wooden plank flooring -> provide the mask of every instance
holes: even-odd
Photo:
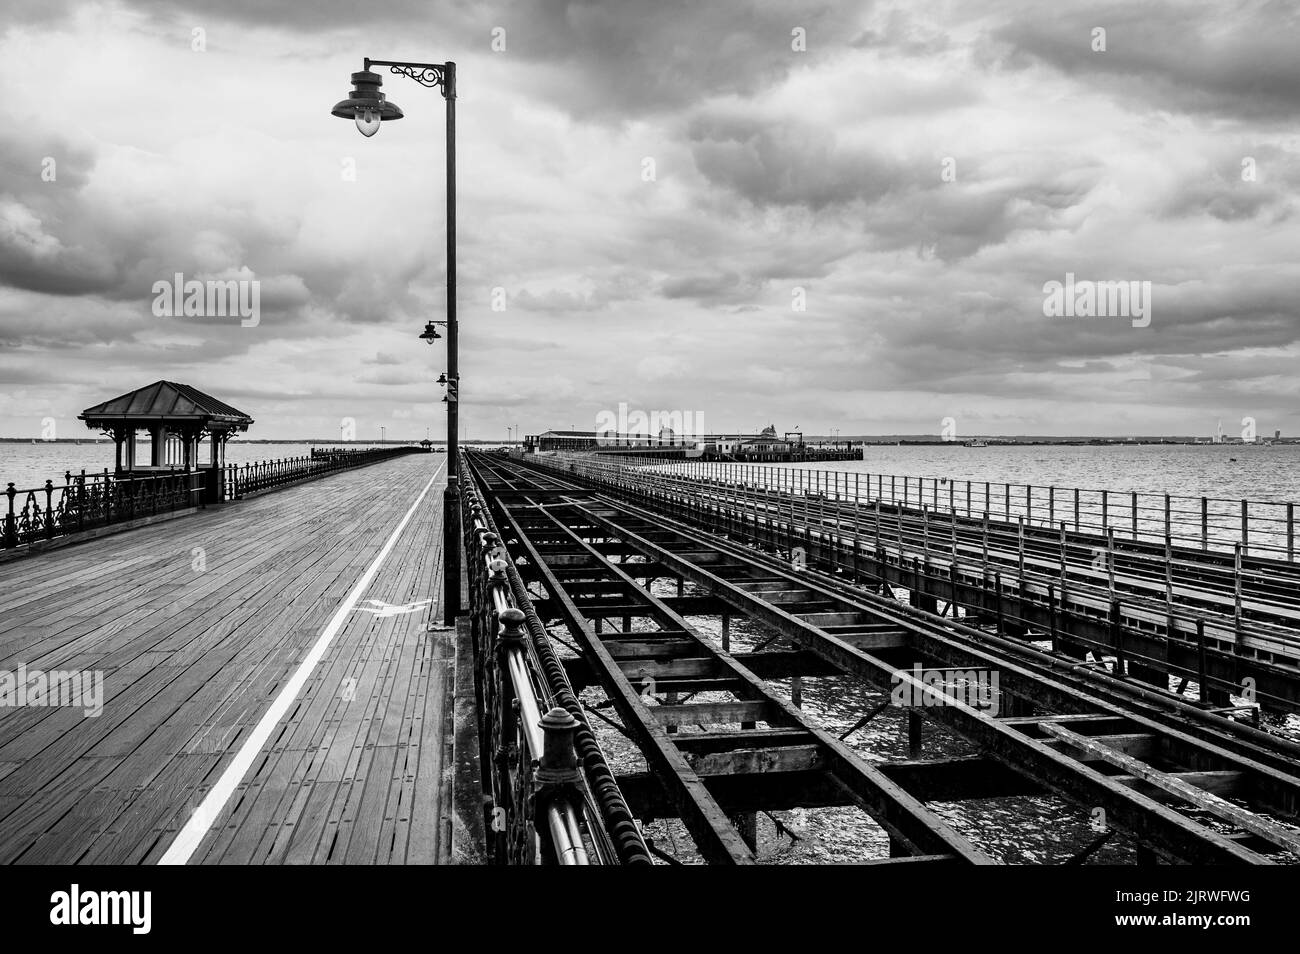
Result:
[[[435,472],[439,475],[367,589],[193,856],[195,863],[434,863],[449,860],[454,647],[452,633],[427,626],[440,622],[442,455],[412,455],[147,527],[0,565],[0,670],[102,670],[103,712],[94,718],[72,707],[0,707],[0,863],[150,863],[161,857],[284,686]]]

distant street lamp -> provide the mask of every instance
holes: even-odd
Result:
[[[445,324],[447,331],[447,393],[443,400],[447,403],[447,485],[444,495],[444,623],[453,626],[460,609],[460,529],[458,431],[458,368],[456,290],[455,124],[456,68],[454,61],[438,64],[377,60],[366,57],[362,71],[351,74],[353,88],[349,96],[332,107],[332,115],[353,120],[363,136],[372,137],[384,122],[403,118],[404,113],[381,92],[382,77],[370,70],[372,66],[388,67],[391,73],[405,76],[428,88],[440,87],[445,101],[446,131],[446,238],[447,275],[446,322],[429,321],[419,337],[431,344],[440,337],[434,325]]]

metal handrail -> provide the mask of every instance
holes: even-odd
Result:
[[[593,455],[534,455],[535,464],[574,477],[585,477],[626,493],[647,495],[671,506],[673,497],[685,501],[688,512],[723,505],[728,493],[738,493],[747,488],[759,491],[766,501],[762,507],[752,499],[740,498],[735,504],[771,530],[781,524],[797,543],[814,544],[831,540],[833,549],[844,548],[870,562],[872,552],[880,559],[892,550],[902,567],[912,555],[913,571],[933,580],[942,577],[939,564],[930,562],[943,554],[930,548],[928,539],[919,548],[889,534],[889,520],[882,521],[881,502],[873,499],[871,507],[851,496],[836,496],[830,480],[802,482],[798,473],[781,490],[764,485],[760,474],[743,473],[748,480],[723,481],[703,470],[703,476],[688,476],[658,460],[631,466],[623,457],[616,462]],[[1281,626],[1266,626],[1243,617],[1240,546],[1235,549],[1233,610],[1226,614],[1175,606],[1169,586],[1171,551],[1167,544],[1162,554],[1161,577],[1165,584],[1164,600],[1114,591],[1113,541],[1106,559],[1107,582],[1095,587],[1075,579],[1025,569],[1023,521],[1002,528],[1016,535],[1015,567],[992,563],[987,541],[997,536],[986,519],[983,524],[985,560],[975,563],[975,572],[992,570],[995,581],[1009,568],[1027,582],[1050,586],[1056,611],[1065,616],[1079,615],[1066,602],[1067,591],[1073,602],[1092,595],[1106,603],[1112,616],[1121,605],[1143,609],[1167,621],[1169,636],[1204,646],[1207,637],[1225,639],[1241,647],[1245,638],[1257,637],[1295,646],[1295,631]],[[855,514],[875,516],[877,530],[885,531],[873,547],[865,545],[872,535],[869,527],[863,539],[842,540],[845,531],[832,524],[813,526],[821,503],[832,499],[855,505]],[[1029,623],[1009,615],[999,619],[999,631],[1004,623]],[[891,518],[901,520],[902,508],[894,508]],[[1205,675],[1198,672],[1191,675],[1205,685]],[[945,543],[941,533],[933,543]],[[918,557],[926,557],[923,571]],[[1218,690],[1217,679],[1208,680]]]
[[[314,449],[310,456],[249,462],[243,465],[227,464],[225,468],[223,499],[231,500],[279,486],[371,464],[413,453],[425,453],[420,447],[400,446],[394,447],[336,450],[331,449],[318,454]]]
[[[1029,526],[1057,528],[1063,522],[1075,532],[1094,532],[1103,537],[1109,529],[1127,538],[1160,544],[1167,536],[1173,546],[1229,553],[1239,544],[1245,556],[1297,562],[1295,501],[1234,499],[1220,497],[962,480],[933,476],[918,476],[707,461],[674,460],[620,453],[617,463],[697,479],[743,480],[786,493],[826,495],[833,499],[852,499],[920,510],[921,505],[976,520],[986,511],[992,519],[1014,524],[1022,516]],[[594,459],[601,455],[570,452],[557,456]]]
[[[923,505],[974,519],[986,512],[995,519],[1014,524],[1022,516],[1028,525],[1055,528],[1064,522],[1076,532],[1093,531],[1103,536],[1109,528],[1132,539],[1160,542],[1168,537],[1175,546],[1230,552],[1239,543],[1245,554],[1296,562],[1295,502],[1256,500],[1146,492],[962,480],[953,478],[769,466],[757,468],[711,462],[680,461],[673,463],[644,458],[638,464],[685,476],[735,479],[744,467],[747,478],[767,487],[791,493],[831,495],[832,499],[854,499],[918,509]],[[620,463],[635,463],[622,457]]]
[[[0,495],[6,498],[7,507],[0,519],[0,549],[10,549],[83,531],[198,505],[203,501],[204,476],[200,473],[173,470],[142,475],[113,475],[108,472],[87,474],[84,470],[78,475],[65,471],[65,482],[57,485],[48,479],[40,488],[17,489],[11,481]]]
[[[357,449],[330,449],[305,457],[257,461],[242,465],[229,464],[219,470],[201,465],[188,471],[174,468],[144,473],[79,472],[66,471],[63,484],[47,480],[42,487],[19,489],[11,481],[0,494],[8,508],[0,511],[0,550],[16,548],[43,539],[50,539],[113,524],[205,504],[210,500],[234,500],[256,492],[414,453],[425,452],[417,446]],[[211,480],[218,481],[215,488],[208,485]]]
[[[523,760],[529,766],[540,765],[546,746],[541,705],[522,640],[510,637],[509,622],[516,621],[505,615],[511,609],[518,613],[504,585],[504,571],[494,553],[487,552],[482,555],[484,569],[493,580],[489,588],[496,618],[508,620],[501,627],[501,634],[507,637],[502,653],[510,679],[514,702],[519,710],[518,730],[524,743]],[[585,813],[585,801],[574,804],[570,792],[546,801],[545,811],[550,829],[556,864],[585,865],[590,862],[579,832],[578,816]],[[486,526],[480,519],[474,528],[487,532]]]
[[[496,847],[497,860],[532,864],[546,848],[546,860],[558,864],[649,864],[653,862],[559,663],[550,647],[540,620],[497,533],[495,524],[477,488],[470,481],[463,492],[465,543],[470,573],[471,612],[476,636],[476,668],[485,740],[490,740],[494,832],[503,837]],[[589,853],[583,837],[584,830],[594,852]],[[511,755],[513,741],[519,750]]]

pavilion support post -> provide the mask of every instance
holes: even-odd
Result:
[[[219,503],[226,499],[226,456],[225,451],[226,443],[232,433],[228,429],[214,433],[214,443],[213,452],[214,456],[212,498],[215,502]]]

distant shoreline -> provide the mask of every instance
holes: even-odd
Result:
[[[1175,445],[1198,446],[1246,446],[1251,444],[1238,438],[1226,439],[1219,444],[1207,439],[1181,438],[1125,438],[1103,437],[1055,438],[1043,437],[1009,438],[978,436],[988,446],[1146,446]],[[973,438],[947,441],[936,438],[901,437],[897,438],[872,438],[844,437],[828,438],[815,437],[804,439],[810,443],[841,443],[848,441],[873,446],[887,446],[908,445],[931,446],[948,444],[959,447],[965,446],[965,441]],[[1300,438],[1257,439],[1254,443],[1260,445],[1300,444]]]
[[[835,436],[807,435],[804,442],[841,444],[847,442],[869,446],[927,446],[950,445],[962,448],[967,440],[978,439],[990,446],[1124,446],[1145,445],[1244,446],[1248,444],[1239,438],[1226,438],[1218,445],[1206,438],[1180,437],[1065,437],[1033,436],[1003,437],[983,435],[970,435],[961,439],[945,440],[936,436],[911,435]],[[420,440],[362,440],[344,441],[325,439],[242,439],[231,441],[230,445],[270,445],[309,444],[330,446],[343,444],[400,446],[420,443]],[[112,444],[111,440],[93,437],[45,439],[26,437],[0,437],[0,444]],[[491,439],[468,439],[461,437],[461,445],[520,445],[520,441],[503,441]],[[1253,443],[1261,445],[1300,444],[1300,437],[1259,438]],[[432,445],[445,445],[447,441],[430,439]]]
[[[254,445],[311,444],[329,446],[349,444],[362,445],[384,445],[401,446],[421,443],[423,439],[403,440],[363,440],[341,441],[336,439],[241,439],[229,441],[229,445]],[[35,444],[91,444],[100,443],[111,446],[112,440],[100,437],[66,438],[46,439],[26,437],[0,437],[0,443]],[[499,445],[503,443],[519,443],[494,440],[460,438],[460,444],[474,444]],[[447,441],[430,439],[433,445],[445,445]],[[150,444],[149,440],[139,440],[137,444]]]

